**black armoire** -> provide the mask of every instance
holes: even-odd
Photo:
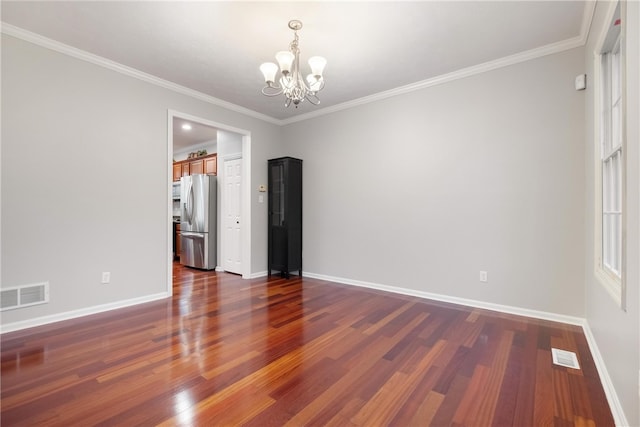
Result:
[[[291,272],[297,271],[302,276],[302,160],[290,157],[283,157],[268,160],[268,275],[270,276],[273,270],[280,271],[281,275],[288,278]]]

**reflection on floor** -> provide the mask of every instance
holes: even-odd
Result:
[[[613,420],[581,328],[519,317],[298,277],[244,280],[238,275],[194,270],[174,264],[174,296],[168,299],[9,334],[2,335],[2,425],[240,425],[267,426],[336,425],[340,426],[513,425],[613,425]],[[551,365],[551,346],[577,352],[581,371]]]

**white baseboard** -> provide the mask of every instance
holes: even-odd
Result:
[[[269,274],[268,273],[266,270],[264,271],[253,273],[250,274],[249,278],[252,279],[258,278],[265,277]]]
[[[605,393],[613,416],[614,420],[616,426],[628,426],[630,425],[627,420],[611,379],[606,368],[606,365],[599,350],[595,337],[594,337],[586,319],[583,326],[583,330],[591,352]]]
[[[629,425],[599,349],[586,319],[577,317],[485,302],[474,300],[385,285],[369,282],[305,272],[304,277],[312,278],[337,283],[379,290],[417,297],[506,313],[582,326],[584,332],[613,415],[616,426],[625,426]],[[0,334],[48,324],[135,305],[170,297],[167,292],[106,304],[23,321],[0,325]],[[258,278],[267,276],[267,270],[251,274],[250,278]]]
[[[592,355],[615,422],[616,426],[629,426],[627,420],[618,397],[595,339],[585,318],[570,316],[554,313],[497,304],[462,298],[391,286],[369,282],[305,272],[304,276],[336,283],[356,286],[439,301],[511,314],[581,326],[583,330]]]
[[[585,318],[564,315],[560,314],[504,305],[469,299],[456,297],[404,288],[351,279],[330,276],[313,273],[305,272],[304,276],[333,282],[386,291],[399,294],[412,296],[444,302],[496,311],[506,313],[559,322],[569,324],[582,326],[585,322]]]
[[[141,297],[105,304],[61,313],[52,315],[44,316],[32,319],[0,325],[0,334],[16,331],[33,327],[45,325],[65,320],[68,320],[121,308],[127,307],[166,298],[171,296],[166,292]]]

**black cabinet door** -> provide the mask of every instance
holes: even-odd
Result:
[[[270,276],[273,270],[279,271],[283,276],[289,277],[290,272],[298,271],[302,275],[302,160],[289,157],[268,160],[268,210],[269,214],[268,223],[268,272]]]

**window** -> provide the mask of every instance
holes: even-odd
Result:
[[[620,57],[620,41],[618,36],[613,50],[602,55],[602,105],[601,158],[602,184],[602,264],[612,274],[619,278],[621,277],[622,229],[622,133]]]
[[[624,205],[624,140],[623,65],[623,38],[621,29],[620,6],[617,4],[609,27],[603,35],[597,64],[598,76],[596,80],[598,97],[596,122],[599,130],[597,137],[597,180],[596,231],[596,275],[620,306],[624,309],[623,274],[624,248],[623,243]]]

